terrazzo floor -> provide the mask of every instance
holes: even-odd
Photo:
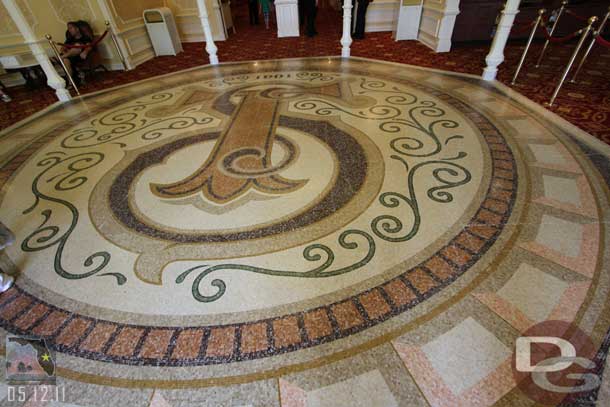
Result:
[[[16,276],[16,285],[0,297],[0,334],[42,337],[56,353],[56,388],[62,388],[62,399],[44,403],[28,387],[27,400],[14,402],[9,384],[0,384],[0,405],[107,406],[526,406],[534,405],[605,406],[610,402],[610,380],[604,371],[610,338],[610,271],[609,220],[610,147],[501,85],[489,85],[472,76],[359,58],[308,58],[222,64],[192,69],[96,93],[55,107],[0,136],[0,218],[18,237],[6,252],[5,264]],[[577,358],[546,374],[521,369],[516,344],[525,337],[558,337],[570,343]],[[535,345],[530,366],[558,355],[558,346]],[[596,378],[593,386],[579,386],[578,374]]]

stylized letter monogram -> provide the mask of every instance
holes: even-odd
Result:
[[[252,86],[232,93],[241,99],[232,113],[228,126],[222,133],[212,152],[202,165],[191,175],[177,182],[166,184],[151,184],[151,190],[158,196],[164,198],[181,198],[201,192],[209,200],[218,204],[228,203],[252,189],[271,194],[287,193],[298,189],[305,185],[308,180],[290,180],[278,174],[290,165],[296,157],[297,148],[287,139],[276,134],[280,113],[287,110],[279,106],[304,95],[322,94],[341,98],[349,87],[341,83],[313,87],[306,87],[295,85]],[[287,152],[281,162],[274,165],[271,160],[272,149],[275,142],[282,144]]]

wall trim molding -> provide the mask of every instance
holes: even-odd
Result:
[[[151,48],[147,49],[145,49],[131,56],[131,61],[133,65],[133,67],[136,67],[141,64],[155,57],[155,54],[151,46]]]

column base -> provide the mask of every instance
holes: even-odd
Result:
[[[64,102],[69,101],[73,98],[72,97],[69,91],[65,88],[59,88],[61,89],[56,89],[56,94],[59,100],[59,101]]]
[[[495,80],[497,73],[497,68],[492,68],[486,67],[488,68],[485,68],[482,75],[482,79],[488,81],[490,81]]]

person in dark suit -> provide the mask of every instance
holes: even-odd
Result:
[[[312,37],[318,34],[315,27],[315,19],[317,14],[317,10],[318,0],[303,0],[303,8],[305,16],[306,34],[308,37]]]
[[[353,39],[363,39],[365,35],[365,30],[366,20],[365,22],[367,8],[370,2],[369,0],[358,0],[357,3],[358,3],[356,13],[356,22],[354,32],[352,36]]]
[[[249,12],[249,17],[250,25],[258,25],[259,21],[258,20],[258,16],[259,12],[258,7],[258,1],[256,0],[248,0]]]

